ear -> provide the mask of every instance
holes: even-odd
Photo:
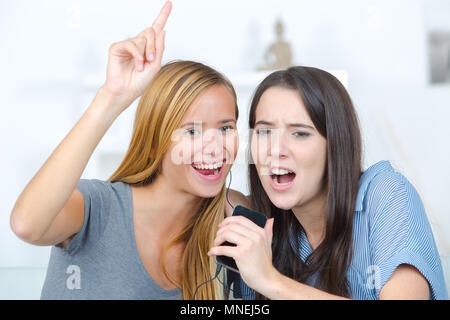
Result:
[[[272,242],[273,234],[273,230],[274,218],[269,218],[271,219],[268,219],[264,228],[264,229],[269,240],[270,245]]]

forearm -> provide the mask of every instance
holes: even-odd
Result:
[[[299,282],[283,275],[278,272],[274,272],[271,279],[260,289],[260,293],[272,300],[348,300],[348,299],[340,296],[334,295]]]
[[[74,190],[92,154],[99,142],[120,112],[120,107],[115,99],[101,88],[85,113],[57,147],[51,155],[25,188],[15,204],[11,218],[11,224],[21,224],[21,228],[32,231],[33,235],[38,236],[44,233],[64,206]]]

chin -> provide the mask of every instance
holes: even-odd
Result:
[[[297,202],[297,201],[286,195],[275,195],[271,194],[273,195],[268,195],[270,200],[274,206],[275,206],[280,209],[285,210],[290,210],[296,206]]]
[[[203,198],[212,198],[218,196],[222,189],[222,186],[215,188],[199,188],[198,186],[191,188],[191,192],[196,195]]]

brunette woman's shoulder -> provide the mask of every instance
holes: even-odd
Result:
[[[251,204],[250,200],[250,196],[246,196],[242,193],[239,191],[231,189],[229,189],[228,192],[228,199],[225,203],[225,211],[226,217],[227,217],[231,216],[233,212],[233,208],[238,205],[244,206],[245,207],[250,208]]]

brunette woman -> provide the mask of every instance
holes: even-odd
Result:
[[[235,259],[243,281],[242,294],[244,298],[297,299],[448,299],[440,259],[421,199],[412,184],[386,161],[378,162],[363,172],[361,165],[361,137],[356,113],[347,91],[335,77],[321,69],[306,67],[293,67],[270,74],[258,87],[254,95],[250,111],[249,125],[253,132],[250,136],[252,162],[249,166],[250,197],[246,198],[237,192],[230,192],[232,202],[246,205],[270,217],[264,229],[241,217],[228,217],[222,223],[209,254],[230,256]],[[238,246],[220,246],[225,240]]]

